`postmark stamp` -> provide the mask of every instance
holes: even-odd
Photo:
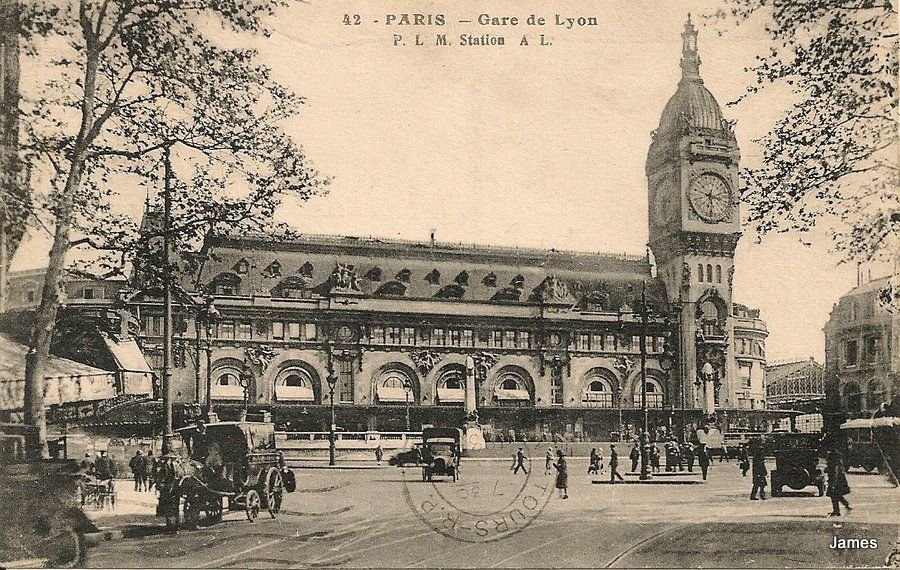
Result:
[[[497,477],[496,473],[489,475],[479,469],[478,463],[468,461],[461,470],[459,481],[454,482],[451,478],[434,478],[430,481],[423,479],[420,468],[403,468],[403,493],[408,506],[422,522],[441,535],[463,542],[478,543],[500,540],[518,533],[530,526],[541,514],[552,496],[555,485],[555,477],[540,470],[536,473],[529,458],[527,474]]]

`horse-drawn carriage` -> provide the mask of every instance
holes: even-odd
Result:
[[[224,510],[243,510],[252,523],[264,508],[274,518],[280,510],[284,492],[293,492],[295,488],[294,474],[285,466],[283,458],[275,446],[274,423],[241,421],[233,422],[202,423],[178,430],[183,444],[165,459],[157,478],[160,498],[157,515],[166,517],[167,524],[178,525],[180,509],[182,522],[188,526],[195,526],[203,513],[211,523],[220,520]]]

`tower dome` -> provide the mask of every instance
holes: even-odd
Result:
[[[699,129],[707,132],[714,131],[729,138],[733,137],[730,126],[725,120],[718,102],[704,85],[699,73],[700,60],[697,48],[697,32],[692,23],[689,14],[683,34],[683,50],[681,63],[682,71],[682,78],[675,93],[669,100],[662,113],[657,135],[686,134],[692,130]]]

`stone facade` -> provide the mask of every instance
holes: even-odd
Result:
[[[840,409],[850,417],[868,417],[883,403],[888,403],[900,393],[900,375],[892,369],[892,355],[897,344],[894,336],[892,315],[879,300],[880,295],[889,285],[889,277],[883,277],[858,286],[842,296],[833,309],[824,330],[826,342],[826,372],[828,379],[829,396],[833,409]]]

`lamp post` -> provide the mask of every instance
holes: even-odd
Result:
[[[250,373],[246,370],[242,370],[239,376],[239,383],[243,390],[244,399],[243,397],[244,404],[240,420],[246,422],[248,410],[251,379]]]
[[[206,414],[208,419],[213,410],[211,394],[212,377],[211,370],[212,338],[214,332],[214,328],[220,319],[221,315],[214,305],[214,298],[211,296],[207,296],[204,303],[198,310],[196,317],[195,325],[197,340],[196,346],[198,355],[197,360],[196,380],[198,387],[198,402],[199,400],[200,367],[199,363],[200,335],[201,328],[205,328],[206,342]]]
[[[405,411],[406,431],[409,432],[411,431],[410,413],[410,394],[412,390],[412,386],[410,380],[406,379],[403,384],[403,386],[405,393]]]
[[[329,444],[329,466],[335,466],[335,429],[336,431],[335,416],[334,391],[337,380],[334,373],[333,358],[330,341],[326,341],[327,365],[327,376],[326,378],[329,389],[330,411]]]

